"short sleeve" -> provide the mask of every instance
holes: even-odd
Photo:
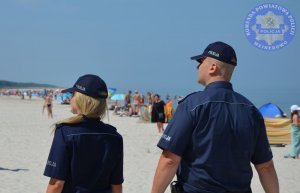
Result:
[[[124,157],[123,152],[123,142],[122,140],[121,147],[120,146],[121,150],[120,156],[116,164],[115,168],[114,168],[110,179],[110,183],[114,185],[122,184],[124,182],[123,171],[123,155]]]
[[[258,126],[258,136],[256,140],[256,146],[255,144],[254,154],[252,155],[251,162],[255,165],[267,162],[268,161],[272,160],[273,156],[269,143],[267,136],[266,130],[263,117],[260,116],[258,120],[259,121]]]
[[[44,172],[44,175],[49,177],[54,178],[61,180],[66,180],[69,169],[70,162],[69,155],[67,147],[64,136],[60,127],[55,132],[52,144]]]
[[[193,127],[191,114],[186,103],[185,104],[184,102],[179,104],[173,117],[171,121],[168,125],[157,146],[163,150],[167,150],[177,155],[182,157],[183,154],[186,148],[189,143],[193,131]]]

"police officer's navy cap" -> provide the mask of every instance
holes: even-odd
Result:
[[[72,88],[69,88],[62,91],[62,93],[68,92],[72,93],[76,91],[88,96],[95,98],[101,98],[105,99],[108,97],[108,93],[106,84],[99,76],[90,74],[80,76]]]
[[[226,63],[231,64],[235,66],[237,65],[237,61],[236,54],[233,48],[229,45],[223,42],[217,41],[219,42],[216,42],[209,44],[201,55],[199,55],[191,57],[192,60],[196,60],[201,63],[201,59],[205,57],[210,57]]]

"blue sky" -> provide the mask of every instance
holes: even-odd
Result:
[[[1,0],[0,5],[0,80],[7,80],[21,82],[28,82],[47,83],[66,87],[71,86],[79,76],[88,73],[98,74],[107,82],[108,86],[118,88],[122,90],[132,89],[149,90],[168,90],[182,94],[203,89],[197,82],[196,62],[190,60],[191,56],[200,54],[208,44],[219,40],[230,44],[235,48],[238,59],[238,64],[232,81],[236,89],[245,92],[252,89],[265,90],[279,88],[285,90],[299,88],[300,65],[298,60],[300,44],[298,32],[286,48],[275,51],[264,51],[256,48],[249,43],[244,33],[244,22],[247,15],[252,8],[265,2],[277,3],[287,8],[295,16],[296,22],[300,22],[300,1],[295,0],[273,1],[236,0],[212,1],[190,0],[186,1],[172,0],[85,0]],[[291,84],[296,81],[298,85]]]

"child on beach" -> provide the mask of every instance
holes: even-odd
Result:
[[[74,94],[71,100],[71,112],[76,115],[61,121],[56,125],[54,137],[44,173],[44,175],[50,177],[50,180],[47,189],[47,193],[69,193],[73,192],[106,193],[122,193],[123,173],[123,141],[122,137],[113,126],[103,123],[101,120],[105,114],[107,108],[107,104],[106,100],[108,95],[106,83],[96,75],[84,75],[79,78],[72,88],[67,89],[61,92],[70,92]]]

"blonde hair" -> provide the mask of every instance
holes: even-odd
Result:
[[[107,103],[106,99],[96,98],[91,97],[78,92],[74,92],[74,94],[73,99],[77,107],[78,113],[80,113],[76,116],[70,117],[66,119],[59,121],[58,124],[65,123],[70,123],[72,124],[81,122],[84,117],[91,118],[98,118],[103,119],[105,115],[105,113],[107,109]]]

